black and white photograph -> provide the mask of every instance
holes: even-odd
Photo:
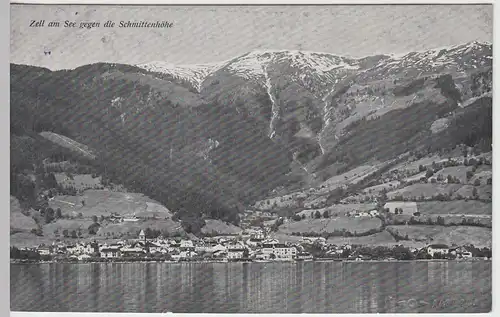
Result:
[[[353,313],[489,313],[492,309],[493,4],[249,5],[96,5],[11,3],[10,8],[10,311],[16,312],[159,313]]]

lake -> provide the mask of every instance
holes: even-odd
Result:
[[[492,303],[492,261],[463,262],[447,261],[443,262],[325,262],[279,263],[105,263],[79,264],[10,264],[10,285],[11,311],[101,312],[152,312],[159,313],[169,311],[180,313],[372,313],[449,312],[490,312]]]

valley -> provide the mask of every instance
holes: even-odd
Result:
[[[355,244],[385,246],[400,244],[417,248],[437,243],[491,248],[492,188],[492,73],[491,44],[474,42],[452,47],[397,56],[380,55],[356,59],[325,53],[293,51],[255,51],[218,64],[174,66],[165,62],[131,65],[101,63],[70,70],[51,70],[25,65],[11,64],[11,244],[18,246],[49,244],[56,240],[110,240],[136,236],[140,230],[153,229],[165,236],[239,235],[244,229],[259,228],[280,241],[293,242],[304,237],[322,237],[332,244]]]

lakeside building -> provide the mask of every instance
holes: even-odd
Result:
[[[433,245],[429,245],[426,250],[429,255],[434,256],[436,253],[443,254],[443,255],[449,253],[449,248],[447,245],[443,244],[431,244]]]
[[[47,246],[43,246],[43,247],[38,248],[38,253],[41,255],[50,255],[52,252],[52,248]]]
[[[181,240],[179,247],[181,251],[195,251],[195,247],[193,243],[193,241],[189,240]]]
[[[247,251],[247,249],[241,248],[235,248],[233,249],[229,249],[227,252],[227,256],[228,260],[241,259],[243,259],[246,251]]]
[[[134,257],[141,256],[146,254],[146,250],[142,247],[136,246],[130,247],[122,247],[120,250],[122,255],[126,257]]]
[[[262,248],[262,252],[265,258],[270,259],[294,259],[297,254],[297,250],[295,247],[284,245],[286,244],[274,243],[269,243],[267,244],[263,244]]]
[[[47,256],[54,256],[54,260],[68,258],[82,260],[99,257],[106,259],[127,258],[139,258],[146,257],[150,258],[182,260],[186,259],[214,259],[218,261],[232,261],[244,259],[283,261],[307,261],[313,259],[311,247],[315,250],[314,254],[320,258],[346,258],[352,260],[368,260],[372,256],[371,251],[362,251],[358,246],[349,244],[350,239],[346,240],[347,244],[341,245],[327,244],[327,240],[321,237],[315,238],[304,237],[301,242],[294,244],[285,244],[276,239],[259,240],[259,243],[252,243],[252,238],[243,241],[237,236],[222,238],[202,238],[194,241],[188,238],[167,239],[159,238],[147,240],[142,229],[139,235],[139,239],[122,240],[110,242],[91,242],[67,244],[58,241],[49,246],[41,245],[37,248],[24,248],[19,250],[36,252],[40,255]],[[420,249],[414,248],[409,248],[410,252],[415,256],[427,255],[433,257],[440,254],[447,257],[462,259],[477,257],[478,249],[467,245],[463,247],[455,246],[449,247],[444,244],[431,244]],[[391,247],[405,247],[400,244]],[[374,257],[380,257],[377,253]]]
[[[121,251],[119,247],[105,247],[107,248],[103,248],[100,250],[100,254],[102,258],[117,258],[121,256]]]
[[[313,256],[311,254],[307,253],[303,252],[305,253],[297,253],[296,258],[296,260],[301,261],[311,261],[313,260]]]

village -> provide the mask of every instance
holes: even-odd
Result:
[[[442,244],[432,244],[420,249],[396,245],[391,247],[379,246],[366,246],[345,244],[340,246],[327,243],[326,239],[322,237],[303,237],[301,241],[296,243],[283,243],[269,236],[266,231],[246,230],[240,235],[197,238],[168,238],[158,237],[150,240],[146,236],[142,229],[136,239],[126,239],[101,243],[95,241],[70,244],[55,241],[50,245],[42,245],[31,248],[21,248],[11,247],[11,261],[18,262],[119,262],[150,261],[163,262],[284,262],[321,261],[358,261],[383,260],[387,261],[404,260],[422,260],[491,259],[491,250],[486,248],[477,249],[472,246],[449,246]]]

